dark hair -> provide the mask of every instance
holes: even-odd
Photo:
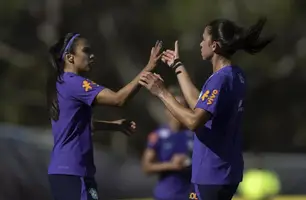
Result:
[[[63,58],[66,53],[74,53],[76,41],[80,37],[74,33],[68,33],[63,37],[58,40],[54,45],[50,47],[49,51],[51,64],[52,64],[52,70],[49,74],[49,77],[47,83],[47,103],[49,115],[52,120],[57,121],[59,117],[60,110],[59,109],[57,94],[58,94],[57,87],[56,88],[57,83],[62,83],[62,75],[64,71],[64,60]],[[73,37],[76,38],[72,41],[71,41]]]
[[[211,22],[207,25],[209,33],[212,37],[212,40],[220,43],[220,52],[216,52],[219,54],[223,54],[225,56],[230,56],[234,54],[238,50],[243,50],[250,54],[254,54],[259,52],[271,42],[274,38],[274,36],[264,37],[259,37],[267,20],[266,18],[260,18],[255,24],[246,29],[237,25],[233,22],[229,20],[225,19],[218,19]]]

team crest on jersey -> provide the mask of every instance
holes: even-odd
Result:
[[[92,83],[86,80],[84,80],[82,84],[82,86],[87,93],[89,90],[92,90]]]
[[[204,101],[209,97],[210,92],[211,91],[207,90],[201,95],[201,100]]]
[[[97,200],[98,200],[98,194],[96,189],[92,188],[89,189],[89,194],[91,195],[92,199]]]

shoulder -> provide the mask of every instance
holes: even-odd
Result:
[[[61,75],[57,82],[58,86],[59,87],[64,89],[65,88],[70,90],[74,90],[80,88],[82,88],[83,82],[85,83],[86,79],[83,77],[73,73],[65,73]]]
[[[63,82],[69,89],[74,90],[83,90],[87,91],[91,89],[96,86],[100,86],[94,82],[89,79],[86,78],[76,74],[70,73],[64,73],[62,77]]]
[[[203,86],[203,88],[204,90],[205,86],[217,85],[226,83],[230,81],[231,79],[232,74],[229,70],[225,70],[226,69],[216,72],[209,77]]]
[[[231,80],[233,75],[233,73],[231,69],[230,68],[226,68],[228,69],[225,69],[221,71],[216,73],[214,77],[214,79],[219,80],[225,82],[227,82]]]
[[[238,76],[245,77],[245,74],[243,70],[238,66],[234,66],[230,67],[227,67],[224,69],[220,71],[219,76],[220,77],[224,78],[225,79],[230,80],[234,79],[234,77]]]
[[[68,84],[75,83],[82,83],[87,80],[87,79],[83,77],[73,73],[64,73],[62,76],[63,81]]]

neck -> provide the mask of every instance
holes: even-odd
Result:
[[[64,72],[69,72],[77,74],[79,74],[79,72],[73,67],[69,66],[65,66],[64,68]]]
[[[213,72],[216,72],[224,67],[232,65],[231,64],[231,60],[222,56],[221,56],[217,54],[215,54],[212,59],[211,61],[213,66]]]

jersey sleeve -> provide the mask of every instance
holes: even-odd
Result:
[[[222,74],[217,74],[215,75],[209,79],[202,89],[196,105],[195,108],[199,108],[207,111],[214,115],[216,114],[217,108],[222,102],[226,101],[226,94],[228,78],[226,75]]]
[[[152,149],[156,151],[159,143],[159,137],[157,133],[153,132],[148,135],[147,144],[147,148]]]
[[[90,80],[82,77],[80,76],[75,76],[70,79],[69,84],[70,95],[74,98],[90,106],[91,106],[94,101],[96,97],[105,87],[101,86]]]

